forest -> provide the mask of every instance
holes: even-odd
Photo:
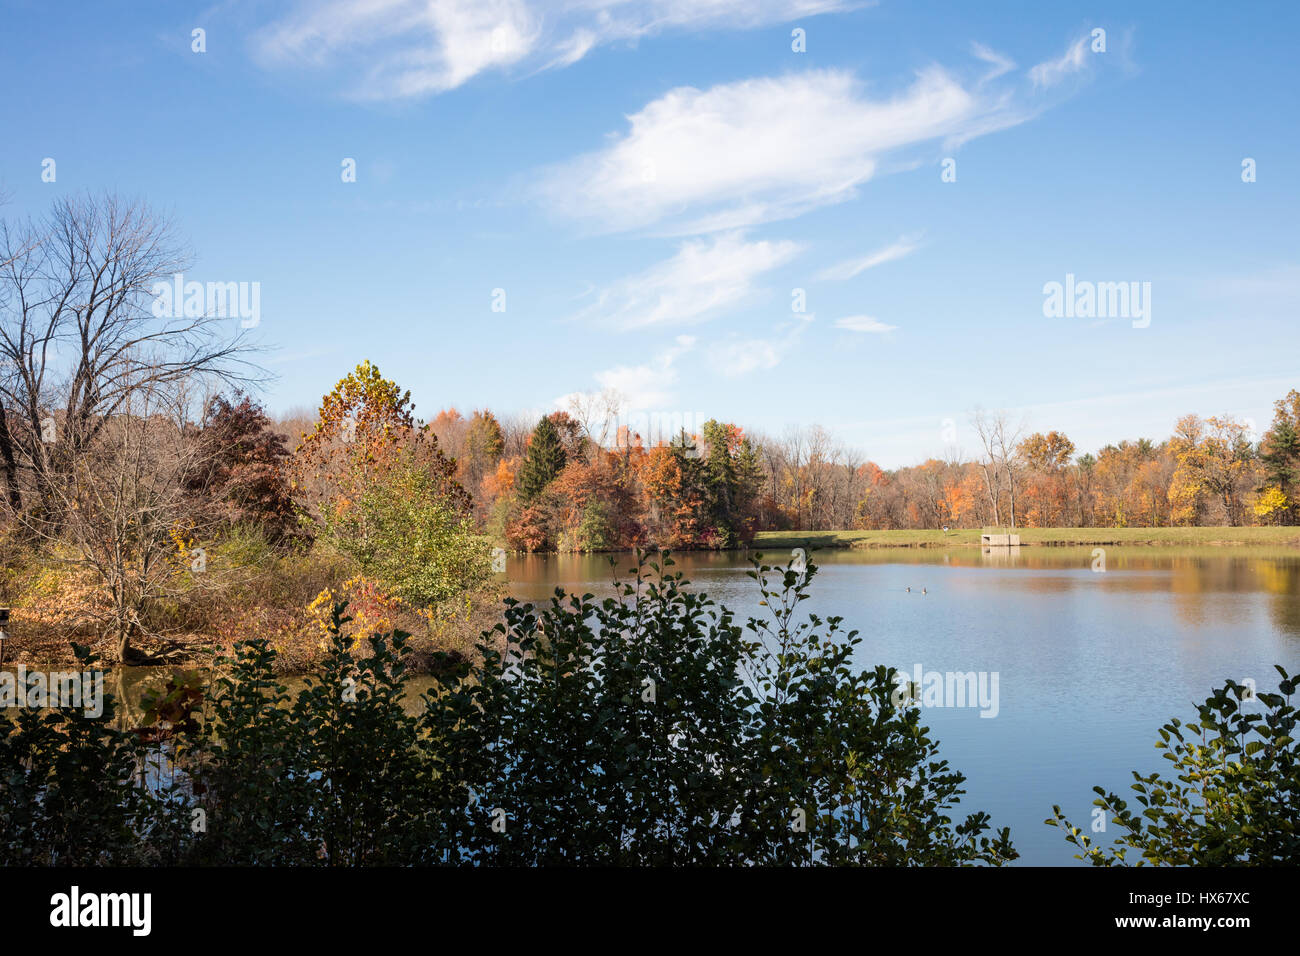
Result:
[[[461,464],[458,475],[473,498],[480,524],[518,550],[594,551],[641,546],[684,548],[734,548],[762,530],[879,530],[999,527],[1143,527],[1289,525],[1296,523],[1296,483],[1300,470],[1300,392],[1293,390],[1276,402],[1272,426],[1257,440],[1233,417],[1182,416],[1164,439],[1136,438],[1083,453],[1060,431],[1031,432],[1004,413],[972,412],[972,421],[982,449],[973,459],[955,453],[902,468],[884,469],[819,426],[792,428],[780,436],[766,436],[737,424],[708,420],[697,432],[650,444],[622,429],[612,444],[602,440],[604,422],[616,417],[617,396],[606,396],[606,413],[595,428],[577,407],[555,412],[529,430],[525,421],[504,425],[490,410],[475,411],[467,418],[453,408],[439,412],[430,425],[441,444]]]

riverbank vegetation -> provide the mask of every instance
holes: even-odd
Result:
[[[150,700],[145,724],[123,730],[74,710],[0,712],[0,865],[666,865],[998,865],[1017,858],[1006,829],[992,833],[987,813],[953,817],[965,779],[942,759],[916,708],[905,705],[890,669],[855,670],[850,662],[861,640],[838,620],[795,615],[816,573],[757,565],[752,573],[770,614],[744,623],[683,582],[666,554],[659,564],[637,565],[614,597],[601,602],[560,592],[542,607],[507,601],[503,621],[485,635],[473,659],[444,659],[416,714],[403,707],[410,649],[407,635],[359,630],[340,604],[332,609],[320,671],[293,700],[275,678],[275,651],[265,638],[241,641],[208,688],[182,673]]]
[[[286,434],[246,392],[263,380],[249,336],[198,302],[163,310],[149,291],[185,269],[171,226],[145,207],[109,196],[61,200],[41,221],[3,224],[0,235],[0,604],[14,608],[5,646],[10,662],[67,663],[74,639],[119,663],[155,663],[212,656],[253,632],[275,646],[277,667],[302,672],[318,664],[330,607],[347,599],[358,622],[376,630],[407,629],[417,662],[436,652],[466,652],[497,610],[489,542],[476,524],[471,497],[457,480],[458,468],[428,427],[414,418],[409,397],[366,362],[336,384],[306,428]]]
[[[910,689],[891,668],[855,669],[861,639],[838,619],[798,613],[818,570],[755,565],[752,574],[766,612],[745,622],[686,583],[664,554],[659,562],[638,563],[604,602],[561,591],[542,606],[506,600],[502,622],[483,634],[473,657],[443,656],[413,708],[409,634],[360,631],[341,603],[330,608],[321,666],[295,695],[276,679],[275,649],[264,637],[241,641],[209,676],[179,670],[144,702],[143,713],[123,721],[111,696],[98,718],[77,709],[0,708],[0,865],[601,866],[755,865],[999,866],[1018,858],[1008,829],[993,831],[987,813],[956,814],[965,778],[941,759]],[[1172,762],[1168,775],[1134,773],[1137,807],[1101,788],[1090,823],[1077,827],[1056,806],[1047,820],[1093,865],[1293,865],[1300,861],[1294,809],[1300,779],[1295,740],[1294,679],[1280,668],[1278,694],[1229,681],[1200,706],[1196,722],[1169,721],[1157,742]],[[97,666],[88,649],[77,648],[80,668]]]

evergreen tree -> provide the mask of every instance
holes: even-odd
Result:
[[[691,546],[713,544],[709,533],[711,528],[710,493],[706,463],[701,457],[701,451],[695,436],[688,434],[684,428],[671,441],[669,447],[676,459],[680,482],[676,499],[676,504],[686,527],[691,529],[687,537]]]
[[[517,486],[522,500],[528,502],[538,496],[545,488],[563,469],[566,463],[566,455],[560,435],[554,422],[548,417],[542,419],[532,433],[526,457],[519,471]]]
[[[1296,498],[1300,491],[1300,422],[1295,412],[1300,411],[1300,394],[1292,390],[1286,398],[1275,403],[1275,417],[1271,428],[1265,435],[1260,445],[1260,459],[1263,465],[1264,481],[1261,490],[1271,487],[1279,489],[1285,497],[1287,503],[1283,519],[1285,524],[1295,524],[1298,510]]]
[[[707,497],[710,523],[718,530],[724,547],[736,544],[738,519],[736,504],[738,483],[731,450],[732,428],[711,419],[702,426],[705,461],[703,477],[707,488]]]
[[[734,469],[737,483],[736,508],[741,524],[742,536],[748,538],[752,533],[757,516],[757,507],[764,481],[764,475],[758,449],[747,437],[742,439],[740,446],[736,454]]]

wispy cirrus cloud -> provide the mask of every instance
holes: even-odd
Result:
[[[1005,56],[978,42],[974,42],[971,47],[973,55],[990,65],[990,70],[980,78],[980,83],[985,83],[997,78],[1015,69],[1015,63]]]
[[[844,0],[530,0],[306,0],[259,32],[253,38],[253,52],[263,67],[340,71],[340,88],[360,99],[399,99],[433,95],[453,89],[482,73],[517,66],[538,69],[562,68],[577,62],[597,47],[675,30],[747,29],[814,15],[872,5]]]
[[[661,325],[698,323],[750,300],[757,290],[756,281],[765,273],[792,260],[803,250],[801,244],[791,241],[749,241],[739,232],[682,242],[674,256],[638,274],[628,276],[598,291],[594,302],[583,309],[578,318],[624,329]]]
[[[415,0],[334,0],[329,3],[301,3],[294,12],[263,29],[253,39],[253,54],[264,67],[342,70],[341,89],[361,99],[403,98],[441,92],[457,87],[483,71],[515,64],[535,50],[542,26],[537,15],[523,0],[438,0],[432,3]]]
[[[1089,48],[1089,37],[1085,36],[1080,38],[1069,46],[1062,56],[1037,64],[1028,71],[1027,75],[1036,88],[1054,86],[1070,75],[1083,71],[1088,64]]]
[[[907,87],[889,98],[871,98],[853,73],[842,70],[820,70],[720,84],[705,90],[685,86],[673,89],[628,117],[628,130],[604,148],[542,172],[536,192],[557,214],[585,222],[598,231],[652,230],[664,235],[699,234],[790,218],[817,207],[850,199],[877,172],[884,155],[927,143],[958,142],[1021,122],[1032,115],[1011,96],[963,83],[939,66],[921,70]]]
[[[842,281],[853,277],[864,271],[892,261],[901,259],[909,255],[919,247],[919,239],[915,237],[903,237],[896,241],[863,257],[844,261],[817,272],[816,278],[822,280]]]
[[[855,315],[842,318],[835,321],[835,327],[855,332],[880,334],[895,331],[898,327],[886,324],[873,317],[865,315]]]

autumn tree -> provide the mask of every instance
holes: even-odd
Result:
[[[484,585],[490,574],[489,553],[485,542],[475,533],[471,516],[463,505],[445,493],[444,482],[420,462],[411,446],[398,449],[389,467],[369,481],[347,508],[327,512],[325,531],[340,549],[355,559],[363,572],[384,584],[392,594],[414,608],[438,608],[465,593]]]
[[[454,406],[441,410],[429,423],[429,429],[438,440],[440,448],[449,456],[459,459],[463,456],[468,422]]]
[[[588,552],[631,547],[642,543],[642,527],[638,519],[640,506],[635,485],[621,466],[620,455],[593,449],[593,461],[575,460],[568,463],[544,496],[549,499],[558,539],[557,546],[564,550]]]
[[[409,395],[366,360],[323,398],[316,429],[301,442],[293,463],[295,485],[306,491],[323,536],[398,596],[413,604],[431,606],[479,585],[488,555],[487,543],[474,535],[470,519],[470,498],[456,478],[456,463],[444,454],[430,428],[416,419]]]
[[[1252,482],[1254,454],[1245,425],[1229,417],[1212,417],[1202,421],[1197,415],[1188,415],[1178,421],[1170,446],[1178,464],[1169,491],[1174,520],[1189,524],[1203,523],[1211,503],[1220,507],[1222,521],[1229,525],[1240,525],[1243,516],[1245,492]]]
[[[236,393],[233,401],[222,395],[216,396],[208,404],[196,438],[202,447],[193,471],[183,477],[183,485],[210,520],[227,527],[240,524],[252,525],[262,530],[271,542],[280,542],[294,535],[299,530],[295,506],[290,492],[286,466],[290,456],[284,437],[274,429],[263,407],[246,395]]]
[[[646,454],[642,470],[642,478],[647,499],[647,519],[652,537],[661,547],[680,548],[699,547],[704,540],[707,499],[703,486],[701,461],[695,456],[694,441],[683,432],[669,445],[656,445]]]
[[[500,423],[490,411],[484,410],[472,413],[465,435],[464,460],[463,471],[471,487],[477,487],[485,474],[495,470],[504,452],[504,437]]]
[[[469,505],[469,496],[455,479],[455,465],[442,451],[436,437],[427,426],[416,420],[409,392],[387,379],[367,360],[338,382],[332,391],[323,397],[314,431],[305,436],[295,453],[291,470],[294,488],[303,491],[312,507],[344,507],[364,489],[369,481],[391,466],[399,449],[409,448],[417,461],[430,472],[440,490],[462,508]]]
[[[1095,522],[1093,506],[1094,499],[1093,481],[1097,459],[1091,452],[1079,456],[1071,470],[1070,475],[1074,488],[1078,511],[1075,525],[1082,527],[1090,526]]]
[[[557,410],[547,416],[554,425],[567,460],[586,459],[594,444],[588,437],[583,424],[566,410]]]
[[[1025,516],[1029,526],[1046,527],[1062,524],[1067,508],[1068,485],[1066,479],[1066,470],[1073,455],[1075,446],[1063,433],[1052,431],[1047,433],[1034,433],[1021,442],[1018,453],[1026,471],[1025,504]]]

